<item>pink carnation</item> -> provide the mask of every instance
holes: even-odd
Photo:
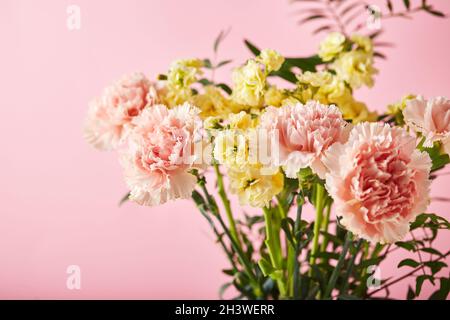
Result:
[[[170,109],[163,105],[157,105],[144,109],[142,113],[132,120],[135,127],[129,136],[127,148],[121,152],[121,162],[125,172],[125,179],[130,191],[130,199],[142,205],[151,206],[161,204],[173,199],[190,197],[196,183],[196,177],[188,172],[199,163],[199,158],[194,155],[194,145],[201,140],[201,121],[198,116],[199,110],[187,104]]]
[[[355,234],[372,242],[390,243],[401,240],[409,230],[409,223],[414,220],[417,215],[425,211],[429,202],[430,173],[431,161],[427,153],[418,151],[416,147],[416,139],[409,135],[403,128],[391,128],[388,124],[372,123],[363,123],[355,127],[351,132],[348,141],[344,144],[335,144],[327,151],[324,159],[324,163],[330,171],[326,175],[326,186],[336,205],[336,213],[342,225]]]
[[[423,97],[419,97],[408,101],[405,109],[403,113],[406,124],[412,129],[423,134],[425,138],[424,146],[428,147],[432,147],[434,142],[441,141],[445,152],[450,155],[450,100],[444,97],[437,97],[427,101]]]
[[[87,141],[96,148],[104,150],[116,149],[130,128],[132,119],[141,113],[145,107],[158,102],[157,90],[143,74],[139,73],[135,73],[130,75],[125,76],[120,80],[105,89],[101,97],[95,99],[90,102],[88,116],[84,130],[84,135]]]
[[[333,105],[329,106],[321,104],[315,101],[310,101],[303,105],[300,103],[293,105],[287,105],[280,108],[268,107],[266,112],[262,115],[261,120],[260,128],[268,130],[277,130],[279,141],[279,157],[278,164],[282,165],[287,177],[296,178],[298,171],[302,168],[311,167],[313,171],[323,179],[326,171],[322,162],[323,152],[336,142],[343,142],[347,139],[350,126],[342,117],[342,115],[338,108]]]

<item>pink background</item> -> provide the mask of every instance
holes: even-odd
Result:
[[[287,0],[227,0],[153,1],[123,0],[117,1],[57,0],[1,0],[0,5],[0,36],[2,40],[0,66],[1,101],[0,120],[0,298],[218,298],[217,291],[226,278],[219,271],[228,266],[206,223],[190,201],[181,201],[154,208],[145,208],[129,203],[118,209],[117,202],[127,192],[115,153],[98,153],[83,141],[81,129],[88,101],[106,85],[126,72],[142,71],[152,76],[165,71],[171,60],[181,57],[211,57],[212,41],[221,29],[232,27],[232,32],[221,48],[221,58],[233,58],[238,64],[250,55],[241,42],[246,36],[260,46],[275,48],[285,55],[308,55],[315,51],[321,37],[311,36],[310,28],[297,26],[295,13],[298,8]],[[397,47],[384,50],[390,59],[376,62],[381,71],[372,90],[360,90],[356,95],[378,110],[409,92],[427,95],[450,95],[450,47],[448,39],[450,20],[437,19],[419,13],[413,21],[395,20],[385,22],[387,30],[382,40],[395,42]],[[66,27],[66,7],[73,3],[81,7],[81,31],[69,31]],[[66,267],[73,264],[81,266],[82,286],[80,291],[66,289]],[[434,183],[432,196],[448,196],[450,176],[443,176]],[[449,218],[448,204],[435,202],[431,209]],[[446,12],[450,12],[450,1],[435,0],[436,5]],[[393,271],[391,262],[382,269],[383,274],[402,274],[405,270]],[[402,284],[395,289],[395,297],[404,298],[406,291]],[[440,248],[448,249],[449,235],[439,240]],[[219,73],[224,80],[229,80],[228,68]],[[427,297],[432,290],[428,285],[425,290]]]

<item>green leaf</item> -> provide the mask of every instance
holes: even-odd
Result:
[[[232,62],[232,60],[226,60],[219,62],[216,66],[216,68],[219,68]]]
[[[224,299],[224,297],[223,296],[227,289],[232,285],[233,285],[233,282],[229,282],[231,283],[226,283],[222,285],[219,289],[219,297],[220,299]]]
[[[230,95],[232,94],[232,90],[227,84],[223,83],[220,83],[215,85],[220,88],[226,92],[226,93]]]
[[[410,287],[412,286],[408,286],[407,296],[407,300],[413,300],[415,298],[415,294],[412,288]]]
[[[280,70],[271,72],[269,75],[270,76],[277,76],[291,83],[295,84],[297,81],[297,79],[294,73],[282,66],[282,67]]]
[[[319,19],[324,19],[329,18],[325,15],[321,14],[315,14],[317,15],[312,15],[302,19],[298,21],[298,24],[301,25],[306,23],[307,22]]]
[[[408,11],[410,10],[410,0],[403,0],[403,2],[405,6]]]
[[[443,168],[446,164],[450,163],[450,159],[448,154],[441,154],[441,145],[439,142],[435,142],[432,147],[423,147],[423,145],[424,137],[418,147],[419,151],[424,151],[428,153],[432,161],[432,165],[431,172],[433,172]]]
[[[244,42],[248,49],[256,56],[258,56],[260,54],[260,50],[249,41],[245,39]]]
[[[443,257],[444,255],[439,251],[433,248],[420,248],[420,252],[421,251],[431,254],[436,255]]]
[[[430,7],[424,7],[424,10],[428,13],[434,16],[444,18],[447,16],[445,14],[439,11],[435,10],[434,10]]]
[[[286,237],[291,245],[295,248],[296,246],[296,244],[292,235],[293,235],[293,231],[295,222],[290,218],[289,217],[281,220],[281,227],[282,229],[285,233]]]
[[[429,281],[434,285],[434,277],[430,275],[421,275],[416,278],[416,286],[415,295],[417,296],[420,294],[424,281],[428,280]]]
[[[212,64],[210,60],[211,59],[203,59],[203,66],[208,69],[211,69],[212,68]]]
[[[408,266],[414,268],[418,267],[420,264],[416,261],[412,259],[404,259],[399,263],[397,267],[399,268],[404,266]]]
[[[201,78],[203,79],[199,79],[198,82],[202,84],[204,86],[212,85],[213,83],[209,80],[205,78]]]
[[[296,58],[289,58],[289,57],[285,59],[285,63],[289,69],[293,67],[297,67],[301,69],[303,71],[309,71],[313,72],[316,71],[316,67],[324,63],[321,58],[317,55],[312,56],[303,58],[300,57]]]
[[[271,263],[266,260],[267,259],[261,258],[258,262],[258,264],[264,276],[268,276],[273,273],[275,269],[272,267]]]
[[[446,300],[450,290],[450,279],[446,278],[440,278],[440,289],[435,292],[430,296],[429,300]]]
[[[220,31],[219,35],[216,38],[214,42],[213,49],[216,54],[221,43],[227,36],[231,30],[231,28],[228,28],[230,29],[223,31],[225,30]]]
[[[391,0],[387,0],[387,6],[390,12],[392,13],[393,11],[393,5]]]
[[[235,272],[235,270],[233,269],[223,269],[222,272],[227,275],[232,276],[234,276]]]
[[[322,258],[328,260],[338,260],[340,256],[340,254],[339,253],[325,252],[319,252],[315,254],[315,257],[320,258]]]
[[[130,196],[130,192],[127,193],[127,194],[123,196],[119,202],[118,206],[120,207],[121,206],[126,202],[128,201]]]
[[[437,273],[443,268],[447,267],[447,264],[441,261],[428,261],[423,264],[428,267],[429,267],[433,275]]]
[[[398,246],[409,251],[415,251],[415,245],[413,243],[409,242],[404,242],[399,241],[394,244]]]

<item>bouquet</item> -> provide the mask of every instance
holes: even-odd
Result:
[[[433,244],[439,232],[450,228],[449,222],[439,215],[427,212],[431,182],[450,161],[450,100],[444,97],[425,97],[411,93],[389,106],[383,114],[370,111],[364,102],[354,99],[354,91],[363,86],[371,87],[378,71],[375,67],[373,38],[356,33],[349,35],[341,31],[331,31],[320,43],[317,56],[289,58],[271,49],[260,50],[247,40],[246,45],[255,56],[233,69],[231,85],[214,81],[215,70],[232,62],[213,59],[185,59],[174,61],[165,75],[158,75],[153,82],[140,72],[127,75],[104,90],[101,96],[91,102],[84,132],[87,141],[98,149],[116,151],[120,159],[129,193],[123,198],[145,206],[154,206],[178,199],[191,199],[209,224],[230,264],[223,272],[231,278],[220,290],[234,287],[238,298],[259,299],[366,299],[390,296],[389,287],[412,276],[416,285],[409,287],[406,297],[412,299],[419,296],[424,283],[430,282],[437,288],[430,298],[446,299],[450,286],[446,261],[450,252],[441,252]],[[412,256],[398,262],[398,268],[405,272],[397,279],[382,279],[377,273],[378,266],[395,250],[406,250]],[[232,211],[231,198],[238,198],[240,205],[258,208],[252,213]],[[315,218],[309,221],[302,215],[306,205],[314,208]],[[227,32],[221,32],[214,45],[214,56]],[[286,84],[282,87],[271,82],[274,77],[283,78]]]

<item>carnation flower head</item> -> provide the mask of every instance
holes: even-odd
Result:
[[[99,97],[90,102],[89,107],[88,116],[84,126],[84,135],[86,140],[95,147],[102,150],[109,150],[117,148],[123,141],[130,129],[133,127],[132,122],[133,118],[139,115],[145,107],[152,105],[159,102],[158,89],[141,73],[132,73],[134,74],[126,75],[112,85],[104,89],[103,94]]]
[[[429,200],[429,193],[431,160],[427,154],[416,149],[416,139],[407,133],[404,129],[379,123],[363,123],[355,126],[351,132],[348,141],[344,143],[337,143],[330,147],[325,154],[323,161],[328,170],[326,177],[326,187],[335,204],[335,211],[341,225],[358,236],[373,242],[392,243],[403,239],[409,230],[409,223],[413,221],[417,215],[425,211]]]
[[[434,142],[441,142],[445,153],[450,154],[450,100],[444,97],[437,97],[427,100],[420,96],[414,99],[410,99],[406,101],[406,106],[403,113],[405,123],[412,129],[422,134],[425,140],[423,145],[426,147],[432,147]]]
[[[275,165],[281,165],[283,168],[287,177],[294,179],[301,168],[311,167],[314,172],[323,178],[325,173],[325,168],[322,163],[322,157],[325,151],[333,144],[337,142],[344,142],[347,137],[350,126],[342,117],[341,113],[337,107],[333,105],[329,106],[323,105],[316,101],[310,101],[304,105],[300,103],[282,106],[281,108],[268,107],[265,113],[261,116],[259,128],[271,132],[278,133],[279,153],[279,159],[273,159]]]
[[[195,152],[195,143],[201,143],[201,121],[198,115],[200,110],[186,103],[169,110],[165,105],[156,105],[145,109],[139,116],[134,119],[135,128],[130,135],[128,148],[121,152],[121,163],[124,169],[126,182],[130,190],[130,199],[142,205],[152,206],[161,204],[174,199],[190,197],[196,183],[196,177],[189,172],[193,169],[200,167],[202,159]]]

